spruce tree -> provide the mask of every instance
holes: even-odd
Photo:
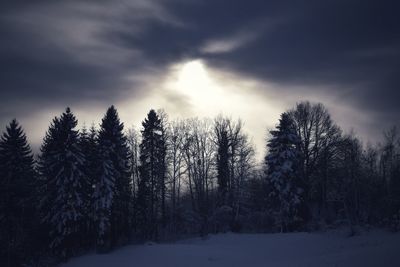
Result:
[[[87,186],[87,181],[83,170],[84,158],[78,143],[79,139],[79,133],[75,128],[77,125],[77,120],[68,107],[65,112],[58,118],[54,118],[46,135],[41,150],[41,154],[39,162],[39,169],[41,173],[43,181],[43,190],[44,196],[42,202],[42,210],[44,214],[44,222],[49,226],[50,242],[50,247],[53,252],[65,259],[72,255],[81,245],[84,238],[85,212],[86,195],[84,191]]]
[[[163,192],[165,189],[165,179],[166,165],[165,167],[166,148],[165,139],[163,135],[164,131],[161,120],[154,110],[150,110],[146,119],[142,122],[143,130],[141,131],[142,135],[142,142],[140,145],[140,179],[138,191],[138,205],[139,221],[142,226],[141,230],[144,238],[157,239],[159,238],[159,227],[162,219],[163,202],[162,204]]]
[[[4,262],[0,261],[0,266],[19,266],[32,250],[33,240],[32,241],[35,219],[34,209],[35,201],[35,172],[33,166],[34,162],[31,150],[28,144],[24,133],[15,118],[7,127],[0,140],[0,249],[0,257]]]
[[[298,147],[300,140],[293,126],[292,121],[287,113],[282,113],[277,130],[270,131],[272,137],[268,142],[269,153],[265,159],[268,190],[268,198],[271,210],[277,215],[277,221],[282,231],[286,231],[291,230],[300,219],[298,215],[299,210],[302,200],[303,189],[301,187],[299,171],[300,153]]]
[[[98,243],[105,249],[110,245],[114,245],[122,239],[124,241],[129,237],[131,216],[130,211],[130,204],[132,200],[131,193],[131,187],[129,171],[129,150],[127,144],[126,138],[123,133],[123,123],[120,122],[117,111],[113,105],[107,111],[102,121],[101,127],[98,138],[101,161],[101,169],[99,179],[96,184],[96,190],[95,194],[96,200],[96,211],[99,230]]]
[[[229,169],[229,161],[230,157],[229,152],[230,144],[228,132],[228,126],[225,120],[217,123],[215,127],[215,131],[217,139],[217,150],[216,159],[217,171],[218,193],[218,201],[219,206],[222,206],[230,204],[228,200],[229,178],[230,174]]]
[[[100,252],[108,250],[110,248],[111,240],[110,242],[111,234],[111,213],[112,205],[114,201],[115,191],[115,172],[113,168],[111,159],[109,151],[103,147],[99,147],[100,158],[99,171],[99,175],[95,183],[93,195],[95,230],[97,234],[96,239],[96,243],[97,251]]]
[[[88,132],[85,126],[81,132],[79,145],[85,159],[85,163],[83,167],[83,171],[87,180],[86,187],[84,191],[85,196],[88,200],[85,207],[86,220],[87,224],[85,225],[86,229],[87,235],[86,245],[91,245],[95,240],[96,236],[94,200],[94,190],[100,171],[100,166],[99,168],[100,161],[98,145],[97,138],[97,132],[93,125],[92,125]]]

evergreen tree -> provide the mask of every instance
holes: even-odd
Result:
[[[150,110],[146,118],[143,122],[142,138],[142,142],[140,145],[140,171],[141,179],[139,183],[138,196],[139,221],[143,227],[142,232],[145,238],[158,239],[159,227],[161,219],[159,215],[162,214],[162,195],[165,190],[165,179],[166,165],[165,167],[166,147],[165,140],[163,134],[165,132],[162,125],[162,121],[154,110]]]
[[[230,174],[229,161],[230,156],[229,151],[230,145],[228,131],[228,126],[224,121],[216,126],[215,130],[217,138],[217,156],[216,160],[217,166],[217,176],[219,199],[219,206],[227,205],[229,201],[228,200],[228,191]]]
[[[270,131],[272,137],[268,142],[269,153],[265,159],[268,190],[268,196],[271,210],[276,213],[278,222],[282,231],[288,231],[293,225],[301,219],[298,216],[299,209],[302,201],[302,197],[303,189],[301,188],[300,177],[298,172],[300,155],[298,148],[299,138],[295,131],[292,121],[287,113],[282,113],[277,130]]]
[[[107,242],[111,242],[110,245],[114,245],[118,242],[129,237],[131,216],[130,211],[130,204],[132,200],[131,193],[132,195],[129,170],[129,150],[126,138],[123,133],[123,123],[120,122],[117,111],[112,105],[107,111],[102,121],[98,139],[101,158],[101,166],[100,177],[96,185],[96,210],[98,218],[99,236],[99,244],[107,247]],[[107,240],[106,234],[109,234],[109,240]]]
[[[0,249],[0,258],[6,261],[0,263],[1,266],[19,266],[32,251],[33,239],[32,241],[35,219],[34,214],[35,172],[33,166],[34,162],[31,150],[28,144],[24,133],[15,118],[7,127],[0,140]]]
[[[97,132],[93,125],[88,132],[85,126],[83,128],[80,135],[80,148],[85,159],[85,163],[83,167],[83,171],[88,182],[87,183],[84,192],[85,195],[88,200],[85,207],[86,220],[87,224],[85,225],[88,238],[85,243],[88,245],[92,244],[96,237],[94,201],[94,190],[96,182],[100,172],[99,166],[100,162],[99,152],[97,138]]]
[[[50,242],[50,247],[53,252],[65,259],[75,252],[81,246],[84,235],[86,195],[84,191],[87,186],[87,181],[83,171],[84,157],[79,148],[79,133],[75,128],[77,125],[77,120],[68,107],[65,112],[58,118],[54,118],[46,135],[41,150],[42,153],[39,162],[39,168],[43,181],[43,189],[44,197],[42,201],[42,210],[44,213],[44,222],[49,226]]]
[[[115,173],[110,156],[110,152],[103,147],[99,147],[100,159],[99,171],[99,175],[96,181],[94,190],[93,194],[95,230],[97,233],[96,241],[97,251],[103,251],[109,249],[111,240],[111,213],[112,205],[114,201],[115,191]]]

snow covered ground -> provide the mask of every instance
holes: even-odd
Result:
[[[235,234],[231,233],[214,235],[205,240],[199,238],[181,241],[169,244],[134,245],[125,247],[104,255],[88,255],[72,259],[61,267],[87,267],[91,266],[100,267],[106,266],[115,267],[145,267],[149,266],[174,267],[194,267],[217,266],[241,267],[272,266],[383,266],[400,266],[400,233],[394,234],[378,231],[374,231],[351,237],[347,237],[342,233],[335,232],[321,233],[258,234]]]

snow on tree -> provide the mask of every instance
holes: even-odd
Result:
[[[96,243],[99,250],[108,248],[110,244],[111,215],[111,210],[114,199],[115,185],[115,172],[111,162],[109,152],[103,148],[100,148],[99,152],[101,157],[100,164],[100,174],[96,181],[93,196],[94,208],[94,219],[96,226],[97,235],[96,239]]]
[[[294,224],[300,220],[298,213],[302,200],[302,196],[303,190],[300,186],[300,177],[298,171],[300,155],[298,148],[300,140],[294,129],[292,121],[287,113],[282,113],[277,130],[269,131],[272,136],[267,145],[269,152],[265,159],[268,190],[268,198],[271,210],[277,214],[277,221],[280,227],[281,231],[288,231]]]
[[[39,162],[39,169],[43,180],[44,191],[44,195],[41,208],[44,213],[44,217],[43,221],[49,226],[50,232],[50,247],[53,252],[64,258],[68,257],[75,252],[75,249],[80,247],[85,216],[85,205],[87,200],[84,193],[86,186],[86,178],[83,171],[84,157],[80,150],[78,143],[79,139],[79,133],[75,128],[77,125],[77,120],[68,107],[65,112],[58,118],[54,118],[46,135],[41,150],[42,153]]]
[[[101,168],[99,179],[96,184],[95,197],[96,214],[98,229],[98,244],[106,249],[108,245],[114,245],[122,239],[127,239],[130,232],[130,225],[131,217],[130,204],[132,201],[132,193],[129,170],[129,150],[126,138],[123,133],[123,123],[120,122],[117,111],[113,105],[107,111],[102,121],[101,128],[99,132],[98,140],[100,152],[101,162],[100,166]]]
[[[0,259],[6,259],[5,266],[18,266],[32,244],[32,230],[35,219],[34,209],[35,199],[35,172],[33,166],[34,162],[31,150],[28,144],[24,133],[15,118],[7,127],[0,140],[0,252]]]
[[[165,167],[166,147],[165,140],[163,135],[164,131],[162,121],[158,115],[154,110],[150,110],[147,117],[143,122],[142,138],[142,142],[140,145],[140,169],[141,180],[139,181],[138,196],[138,219],[142,225],[142,233],[145,238],[158,239],[159,222],[161,222],[163,215],[163,192],[165,192],[165,183],[166,165]]]
[[[98,143],[97,136],[97,132],[93,125],[88,131],[84,126],[80,133],[80,138],[79,145],[82,152],[85,158],[85,163],[83,167],[83,171],[87,180],[86,186],[83,192],[88,200],[85,207],[85,214],[87,218],[85,228],[87,238],[83,241],[88,245],[91,245],[94,240],[95,240],[96,236],[94,200],[94,191],[96,182],[100,172],[100,161]]]

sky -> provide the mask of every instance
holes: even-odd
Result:
[[[37,150],[52,118],[61,114],[68,105],[78,118],[80,125],[99,124],[107,108],[115,104],[126,127],[139,126],[150,109],[164,108],[171,120],[180,117],[213,117],[221,113],[244,121],[246,131],[252,139],[259,156],[263,154],[267,130],[275,126],[281,113],[303,100],[324,103],[339,126],[346,132],[353,130],[366,142],[374,142],[380,139],[383,130],[400,122],[400,3],[396,1],[343,0],[309,1],[227,0],[142,0],[52,1],[48,0],[26,1],[3,1],[0,8],[0,126],[3,130],[12,118],[17,118],[24,128],[33,148]]]

